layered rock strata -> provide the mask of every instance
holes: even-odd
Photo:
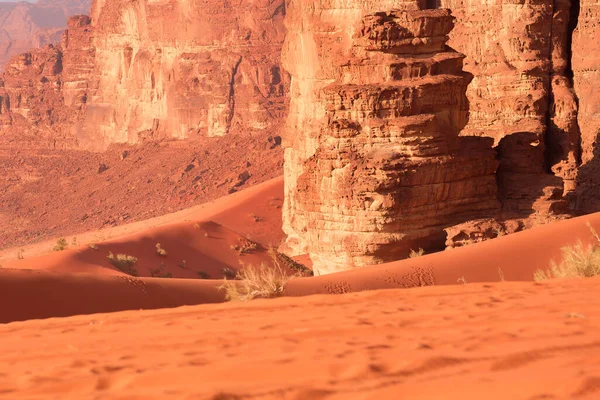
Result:
[[[576,209],[581,212],[588,213],[600,210],[600,96],[598,95],[600,86],[600,0],[573,0],[571,25],[573,29],[572,40],[572,70],[574,85],[574,92],[578,101],[578,122],[581,132],[581,164],[577,172],[577,202]]]
[[[465,70],[473,74],[474,78],[467,92],[470,104],[470,120],[462,135],[493,137],[498,148],[501,164],[498,172],[500,193],[505,214],[509,216],[545,215],[564,212],[568,201],[575,193],[580,155],[580,125],[577,120],[578,104],[573,89],[571,65],[571,37],[577,0],[525,0],[521,1],[503,0],[492,2],[469,0],[439,0],[438,5],[452,9],[456,19],[456,29],[451,33],[449,45],[466,55]]]
[[[75,14],[87,13],[92,0],[40,0],[36,2],[17,1],[0,3],[0,71],[4,70],[5,65],[15,56],[35,48],[43,47],[49,44],[57,44],[60,40],[67,23],[68,17]]]
[[[462,71],[463,55],[446,47],[447,35],[453,27],[453,18],[448,10],[394,11],[365,15],[348,46],[347,57],[337,59],[319,58],[335,79],[315,94],[326,107],[316,113],[315,129],[305,133],[315,150],[306,160],[288,160],[286,173],[298,173],[295,187],[288,186],[286,229],[292,238],[305,242],[318,275],[407,257],[412,248],[443,248],[445,239],[444,227],[499,211],[495,173],[497,165],[492,149],[492,138],[459,138],[459,132],[468,122],[468,103],[465,93],[471,77]],[[286,156],[296,156],[305,149],[293,143]],[[297,50],[310,59],[315,48],[305,45]],[[299,95],[291,100],[298,103],[310,100]],[[322,47],[328,53],[332,50]]]
[[[45,147],[56,148],[73,147],[77,145],[72,130],[78,118],[82,116],[82,110],[86,100],[85,90],[88,77],[93,65],[94,48],[91,43],[90,28],[90,19],[86,16],[78,16],[70,18],[61,46],[51,45],[41,49],[36,49],[13,58],[7,65],[5,71],[0,80],[0,137],[6,142],[13,141],[17,147]]]
[[[91,14],[94,27],[94,43],[96,47],[95,72],[90,82],[89,99],[85,116],[77,133],[81,141],[96,147],[105,143],[120,142],[134,143],[149,137],[187,138],[195,135],[222,136],[232,132],[249,133],[255,130],[270,129],[284,117],[288,80],[279,67],[280,54],[285,32],[283,21],[285,14],[285,4],[283,0],[246,1],[237,3],[201,0],[179,1],[145,1],[134,2],[119,0],[109,1],[95,0]]]
[[[250,134],[258,131],[275,130],[284,117],[287,106],[288,77],[280,68],[280,54],[285,32],[283,21],[286,9],[284,0],[261,0],[236,4],[202,0],[178,1],[97,1],[93,3],[91,18],[79,17],[72,19],[60,45],[33,51],[13,59],[3,77],[3,106],[0,113],[4,128],[0,134],[15,134],[21,138],[37,138],[28,142],[42,147],[63,146],[102,150],[111,143],[137,143],[147,139],[174,138],[182,139],[197,136],[222,136],[229,133]]]

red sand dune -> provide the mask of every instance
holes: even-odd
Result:
[[[600,279],[531,283],[496,283],[354,293],[341,296],[319,296],[258,301],[245,304],[207,305],[155,311],[135,311],[0,325],[0,399],[77,399],[92,398],[115,399],[282,399],[286,400],[399,399],[597,399],[600,395],[600,313],[597,302]]]
[[[282,180],[277,179],[205,205],[149,221],[116,228],[112,233],[125,235],[97,245],[97,249],[86,247],[12,261],[6,264],[0,275],[0,322],[136,309],[150,309],[224,301],[224,293],[216,289],[222,282],[199,280],[199,272],[206,273],[210,278],[219,279],[223,268],[240,269],[240,263],[257,264],[270,260],[264,248],[269,244],[278,244],[284,236],[281,230],[281,202]],[[591,239],[587,221],[600,230],[600,213],[544,226],[479,244],[413,259],[332,275],[291,280],[287,285],[285,295],[296,296],[326,293],[341,293],[390,288],[457,284],[462,277],[467,283],[500,281],[502,275],[506,281],[531,281],[535,269],[548,267],[551,259],[559,260],[560,248],[579,239],[586,241]],[[123,285],[124,274],[108,263],[108,252],[132,255],[138,258],[137,271],[140,276],[152,276],[152,270],[181,279],[127,279],[140,287],[157,285],[162,295],[155,295]],[[252,253],[241,255],[231,248],[248,236],[264,245]],[[158,256],[155,244],[159,242],[168,253],[166,257]],[[37,251],[48,251],[48,246]],[[85,296],[81,293],[98,294]]]
[[[535,270],[548,268],[552,260],[561,261],[561,248],[575,243],[580,240],[587,245],[594,239],[587,223],[600,232],[600,213],[580,217],[536,227],[526,231],[471,245],[425,256],[341,273],[291,281],[286,288],[286,295],[306,295],[324,293],[340,293],[379,289],[404,287],[404,288],[435,285],[449,285],[462,283],[462,277],[467,283],[482,282],[495,282],[503,279],[509,281],[532,281]]]

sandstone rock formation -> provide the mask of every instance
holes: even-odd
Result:
[[[96,47],[95,73],[90,81],[89,102],[78,136],[81,140],[101,144],[116,142],[136,142],[145,137],[166,137],[185,138],[195,135],[222,136],[232,131],[246,133],[270,128],[284,117],[286,106],[285,96],[289,82],[278,66],[284,35],[285,4],[283,0],[264,0],[233,3],[217,1],[193,0],[182,2],[155,2],[146,0],[134,3],[122,0],[109,1],[95,0],[91,14],[94,27],[94,43]]]
[[[59,42],[63,31],[66,26],[68,17],[75,14],[87,13],[92,0],[41,0],[36,3],[16,2],[0,3],[0,71],[4,69],[5,64],[14,56],[28,51],[33,48],[38,48],[51,44],[55,44]]]
[[[466,89],[471,77],[462,72],[463,55],[446,47],[447,35],[453,27],[453,19],[448,10],[394,11],[369,14],[363,18],[349,45],[348,58],[332,59],[328,66],[334,79],[317,94],[325,105],[320,122],[307,135],[315,147],[315,152],[297,166],[289,164],[287,172],[301,171],[291,192],[294,209],[287,208],[288,233],[295,233],[307,244],[316,273],[322,274],[406,257],[412,248],[443,248],[445,239],[443,227],[492,214],[499,210],[495,173],[497,165],[492,150],[492,140],[485,138],[460,138],[459,133],[469,119]],[[306,100],[298,96],[291,101],[301,102]]]
[[[64,33],[62,44],[58,46],[50,45],[44,48],[33,50],[15,57],[7,64],[6,69],[0,81],[0,136],[5,142],[13,140],[20,147],[43,147],[56,148],[73,147],[77,145],[72,130],[76,120],[80,117],[86,100],[85,87],[93,62],[94,49],[91,43],[90,20],[87,16],[77,16],[71,18],[68,23],[69,30]]]
[[[579,156],[577,114],[577,106],[568,74],[569,62],[569,40],[570,0],[537,0],[484,2],[457,0],[440,0],[439,4],[452,10],[457,19],[456,28],[451,34],[450,46],[467,55],[464,68],[475,76],[468,90],[470,106],[470,120],[462,135],[494,137],[500,156],[499,185],[504,211],[516,213],[539,213],[560,212],[565,209],[564,198],[575,189],[577,162]]]
[[[228,133],[250,134],[254,132],[275,129],[285,114],[288,83],[288,76],[280,70],[279,61],[285,30],[283,24],[285,1],[264,0],[234,4],[228,2],[193,0],[182,2],[129,1],[117,0],[108,2],[94,1],[91,17],[76,17],[70,21],[61,45],[32,51],[13,60],[4,77],[3,108],[0,112],[4,127],[2,135],[15,134],[22,138],[35,136],[37,145],[55,147],[74,147],[101,150],[111,143],[137,143],[147,138],[188,138],[199,134],[205,136],[222,136]],[[54,68],[44,69],[41,65],[50,65],[55,58]],[[44,112],[30,113],[33,105]]]
[[[578,195],[576,209],[581,212],[586,213],[594,212],[600,210],[600,98],[598,94],[600,83],[600,0],[573,0],[572,13],[573,19],[571,26],[574,30],[572,38],[572,71],[574,83],[574,90],[578,104],[578,123],[581,134],[581,165],[577,172]]]

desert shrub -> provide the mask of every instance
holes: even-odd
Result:
[[[112,252],[109,252],[108,258],[110,263],[121,271],[132,276],[138,276],[137,270],[134,267],[138,260],[136,257],[131,256],[123,254],[119,254],[115,256]]]
[[[92,243],[92,244],[89,245],[89,247],[90,249],[98,251],[98,247],[97,244]]]
[[[179,267],[183,269],[187,269],[187,264],[186,260],[183,260],[179,265]]]
[[[257,250],[258,246],[257,243],[251,241],[246,239],[240,239],[240,244],[238,245],[233,245],[232,244],[231,249],[237,251],[240,255],[245,254],[251,253],[256,250]]]
[[[236,272],[229,268],[226,267],[222,269],[222,277],[225,279],[235,279],[236,277]]]
[[[210,277],[206,272],[202,271],[198,271],[197,274],[200,279],[210,279]]]
[[[65,238],[59,238],[56,243],[56,244],[53,249],[53,251],[61,251],[65,250],[68,246],[68,244]]]
[[[150,271],[151,277],[162,278],[172,278],[172,274],[171,273],[166,271],[166,268],[164,263],[160,263],[159,267],[155,269],[150,269]]]
[[[421,248],[419,248],[418,251],[413,250],[411,249],[409,256],[409,258],[415,258],[423,256],[425,253],[423,249]]]
[[[166,257],[168,254],[166,250],[162,248],[161,244],[159,243],[157,243],[156,246],[156,251],[158,255],[162,257]]]
[[[253,214],[250,214],[250,216],[254,221],[255,222],[260,222],[264,220],[264,218],[255,214],[251,213]]]
[[[271,298],[281,296],[285,285],[290,278],[285,272],[280,264],[270,265],[262,264],[257,267],[252,265],[243,267],[238,273],[235,281],[226,280],[220,288],[225,290],[225,296],[228,301],[247,301],[258,298]]]
[[[257,267],[252,265],[244,267],[235,275],[236,281],[226,281],[220,288],[225,290],[226,294],[226,299],[230,301],[246,301],[258,298],[272,298],[282,295],[285,285],[290,279],[301,276],[312,276],[312,271],[288,257],[278,252],[273,248],[269,248],[269,254],[273,262],[269,264],[264,263]],[[286,273],[286,266],[297,273],[291,276]]]
[[[314,275],[313,271],[308,268],[304,265],[295,261],[291,258],[284,254],[279,252],[274,248],[270,247],[268,251],[271,258],[275,263],[279,263],[284,266],[295,272],[299,276],[305,277],[309,277]]]
[[[557,279],[600,276],[600,235],[588,224],[592,235],[595,239],[594,243],[586,247],[580,240],[573,245],[566,246],[561,249],[563,259],[559,265],[552,260],[550,268],[543,270],[537,270],[534,274],[534,281],[541,281],[551,279]]]

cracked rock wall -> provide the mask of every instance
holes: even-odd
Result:
[[[294,56],[314,61],[311,77],[304,66],[291,71],[293,86],[289,129],[299,134],[287,138],[285,231],[289,234],[288,251],[309,251],[317,275],[403,258],[414,248],[440,249],[445,241],[443,227],[497,212],[499,208],[495,175],[497,165],[492,148],[492,138],[459,138],[459,133],[468,121],[468,103],[465,93],[472,76],[462,72],[463,55],[446,47],[447,35],[453,27],[453,19],[448,10],[416,10],[416,4],[405,4],[405,11],[398,10],[368,14],[359,20],[355,30],[342,41],[328,34],[321,42],[316,32],[309,32],[312,42],[306,40],[306,32],[298,33],[302,39],[296,43],[292,34],[284,55],[284,66],[294,66]],[[320,26],[331,32],[332,27],[320,20]],[[345,42],[345,48],[334,47]],[[330,79],[319,80],[320,75]]]

